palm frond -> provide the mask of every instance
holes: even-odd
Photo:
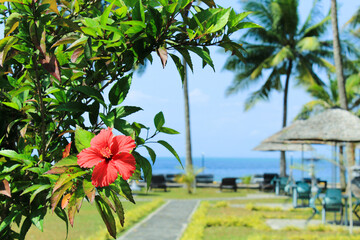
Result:
[[[329,13],[325,18],[318,23],[315,24],[309,27],[303,31],[303,37],[307,37],[312,36],[318,37],[325,33],[327,29],[327,27],[330,23],[331,17]]]
[[[282,88],[280,77],[280,75],[277,68],[274,68],[272,72],[267,79],[260,89],[252,93],[249,98],[246,99],[245,104],[245,109],[246,111],[252,108],[258,101],[263,100],[268,100],[269,98],[270,92],[274,89],[280,91]]]
[[[288,46],[286,46],[282,48],[281,49],[275,56],[274,55],[270,63],[271,66],[277,66],[286,60],[290,59],[294,59],[294,55],[291,50]]]
[[[295,118],[295,120],[304,119],[304,120],[309,118],[331,107],[325,102],[321,100],[313,100],[305,104],[304,105],[300,111],[300,112]]]
[[[308,51],[315,51],[319,49],[320,47],[320,43],[317,37],[316,37],[310,36],[312,37],[307,37],[303,38],[298,42],[296,47],[300,49],[301,52]]]

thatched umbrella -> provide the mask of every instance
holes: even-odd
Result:
[[[315,141],[334,142],[335,144],[339,142],[354,142],[352,143],[360,142],[360,119],[353,114],[345,110],[339,109],[329,109],[311,118],[284,132],[284,133],[280,138],[285,141]],[[350,218],[350,228],[352,228],[352,219],[351,182],[350,175],[351,177],[351,170],[348,162],[347,166],[348,174],[348,195]]]
[[[304,151],[313,151],[314,149],[309,145],[307,141],[300,142],[286,141],[285,141],[281,138],[284,133],[285,132],[295,127],[305,121],[306,120],[297,120],[290,125],[284,128],[262,141],[261,144],[254,148],[253,150],[260,151],[300,151],[302,152],[301,156],[302,166],[304,165]],[[303,171],[302,173],[302,179],[303,177]]]

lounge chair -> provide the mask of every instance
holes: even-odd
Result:
[[[267,190],[274,190],[275,188],[274,182],[272,181],[274,178],[278,178],[279,176],[278,174],[268,173],[264,173],[263,178],[263,182],[260,183],[260,190],[264,191]]]
[[[237,189],[237,184],[236,182],[237,178],[223,178],[220,185],[220,188],[221,192],[224,188],[229,189],[233,189],[236,193]]]
[[[300,181],[295,184],[293,191],[293,206],[294,208],[299,207],[308,207],[311,196],[311,190],[310,185],[305,182]],[[306,200],[308,201],[308,204],[306,204],[298,205],[298,200],[302,200],[303,203],[305,199]]]
[[[212,174],[200,174],[196,176],[196,183],[213,183],[214,179],[214,175]]]
[[[336,213],[340,211],[341,218],[340,222],[342,222],[343,218],[343,208],[344,206],[342,202],[342,194],[341,189],[327,189],[325,196],[322,202],[323,209],[322,210],[322,223],[325,224],[326,222],[326,213],[329,212],[334,212],[334,220],[336,223]]]
[[[351,184],[351,189],[353,197],[357,198],[356,199],[353,203],[353,212],[360,221],[360,217],[358,213],[360,209],[360,177],[356,177],[352,179]]]
[[[152,178],[150,186],[151,189],[159,188],[164,189],[165,193],[167,191],[167,187],[165,177],[164,175],[153,175]]]
[[[272,184],[276,185],[275,186],[275,191],[276,195],[278,195],[282,192],[285,192],[285,188],[289,181],[289,177],[278,177],[280,178],[276,178],[272,180]]]

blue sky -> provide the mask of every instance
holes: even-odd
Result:
[[[189,82],[192,152],[193,157],[199,157],[203,154],[207,157],[279,157],[279,152],[261,152],[251,151],[254,147],[264,139],[281,129],[282,115],[282,93],[273,92],[269,102],[260,102],[250,111],[244,112],[244,102],[251,91],[255,90],[258,86],[231,96],[226,97],[225,92],[232,81],[234,73],[222,69],[228,55],[222,53],[216,48],[212,48],[211,53],[216,69],[216,73],[208,66],[202,69],[200,60],[195,56],[193,57],[194,65],[194,73],[189,72]],[[154,55],[154,63],[148,66],[144,74],[134,76],[133,82],[127,98],[123,104],[143,107],[144,110],[127,118],[128,121],[139,121],[145,125],[153,127],[153,118],[158,111],[163,111],[166,121],[166,125],[182,133],[178,135],[162,135],[157,139],[163,139],[169,142],[176,150],[180,156],[185,156],[185,132],[183,92],[180,78],[171,59],[164,70],[161,65],[158,57]],[[289,93],[288,125],[299,111],[303,104],[311,99],[302,88],[291,86]],[[337,2],[340,7],[338,14],[340,26],[345,23],[360,5],[355,1],[343,0]],[[219,0],[215,2],[225,7],[232,7],[238,12],[242,12],[241,6],[238,1]],[[310,8],[313,1],[307,0],[300,1],[300,12],[302,23]],[[159,146],[153,145],[156,150],[158,156],[172,156],[167,150]],[[321,10],[324,15],[329,11],[330,0],[321,0]],[[293,153],[295,157],[299,157],[301,153]]]

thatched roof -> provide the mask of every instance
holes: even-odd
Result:
[[[310,145],[306,144],[302,144],[286,143],[272,143],[264,142],[263,140],[263,142],[254,148],[253,150],[258,151],[312,151],[314,150]]]
[[[317,115],[299,123],[292,127],[284,131],[279,138],[285,141],[309,141],[314,142],[318,141],[331,142],[360,142],[360,119],[356,116],[348,111],[340,109],[329,109]]]

